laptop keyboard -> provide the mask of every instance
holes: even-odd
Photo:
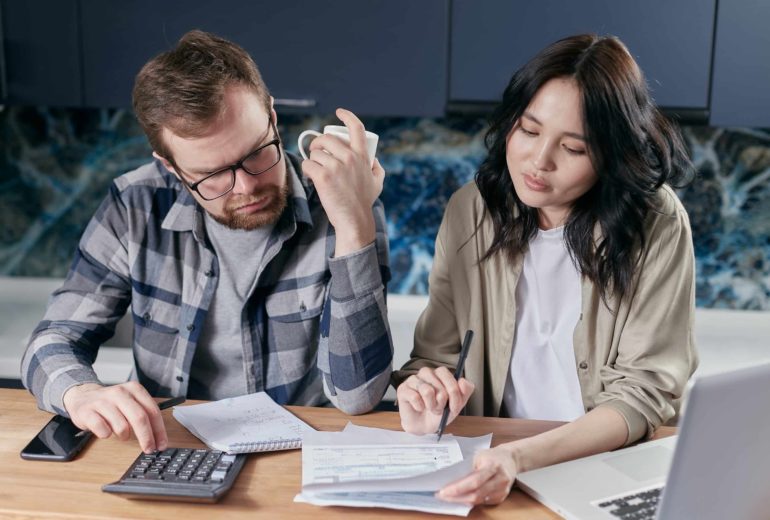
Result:
[[[640,491],[636,491],[626,495],[597,501],[593,504],[615,517],[625,520],[654,520],[658,505],[663,488],[662,486]]]

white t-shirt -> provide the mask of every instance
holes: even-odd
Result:
[[[512,357],[504,395],[504,404],[510,417],[534,419],[572,421],[585,413],[577,372],[573,343],[573,333],[581,312],[581,275],[570,256],[564,238],[564,226],[549,230],[540,230],[531,241],[523,262],[523,270],[516,289],[516,304],[517,308],[516,327]]]

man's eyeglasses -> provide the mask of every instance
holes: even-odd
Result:
[[[274,135],[273,139],[254,150],[237,162],[229,166],[207,174],[204,178],[192,183],[183,179],[184,183],[192,190],[197,192],[204,200],[210,201],[223,196],[232,190],[235,185],[237,169],[241,169],[250,175],[256,176],[266,172],[278,164],[281,159],[281,141],[276,128],[271,118],[269,118],[269,126],[272,130]],[[181,169],[174,164],[178,172],[182,173]]]

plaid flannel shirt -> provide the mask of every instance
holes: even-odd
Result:
[[[52,294],[44,317],[33,334],[21,364],[21,379],[43,409],[65,415],[62,397],[71,386],[99,381],[92,367],[101,344],[112,336],[116,324],[129,308],[133,318],[134,378],[154,396],[186,395],[193,358],[211,299],[217,286],[219,263],[205,236],[203,210],[180,182],[157,161],[118,177],[84,233],[64,285]],[[290,189],[289,204],[276,223],[268,239],[256,287],[242,312],[248,392],[266,391],[277,403],[314,406],[331,403],[347,413],[366,413],[380,401],[389,383],[393,351],[387,319],[385,286],[390,276],[384,213],[380,200],[373,207],[377,233],[375,243],[351,254],[333,259],[335,233],[311,184],[296,172],[300,171],[297,158],[286,153]]]

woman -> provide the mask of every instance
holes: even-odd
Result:
[[[394,376],[402,425],[406,431],[421,434],[435,432],[447,400],[452,420],[467,405],[468,414],[570,421],[562,426],[537,436],[504,444],[476,455],[474,473],[440,490],[439,497],[456,502],[496,504],[506,499],[518,472],[621,447],[647,436],[677,413],[676,403],[697,363],[692,334],[694,307],[694,258],[688,216],[671,188],[687,178],[692,170],[679,134],[652,105],[641,71],[623,44],[616,38],[581,35],[560,40],[543,50],[513,76],[493,117],[486,139],[489,153],[472,182],[462,188],[449,201],[437,239],[428,306],[418,321],[411,360]],[[476,332],[462,378],[456,382],[452,374],[466,329]]]

